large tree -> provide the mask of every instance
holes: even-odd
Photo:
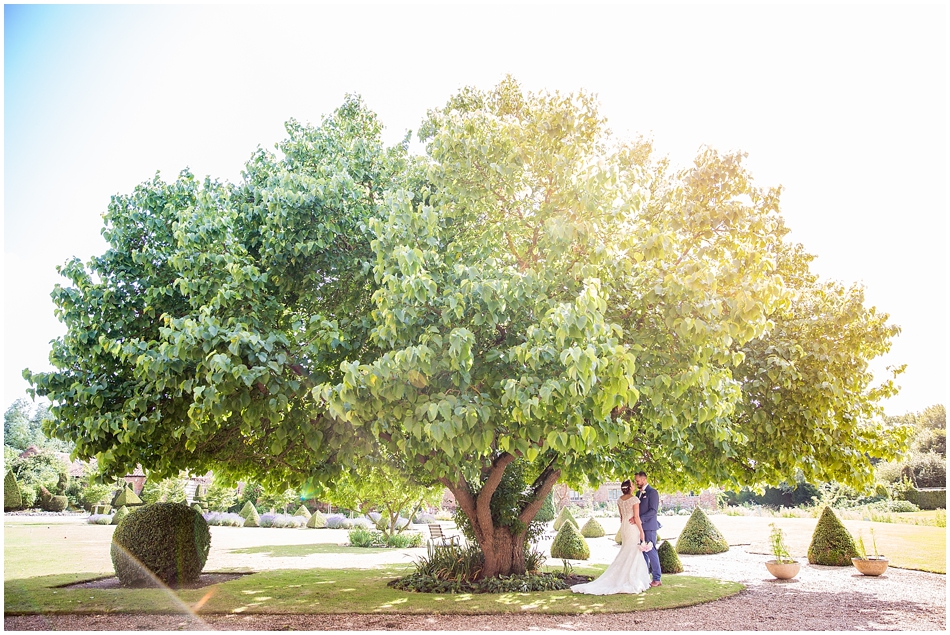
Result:
[[[171,185],[156,179],[111,203],[105,233],[112,249],[86,266],[75,260],[63,269],[73,285],[53,292],[68,334],[53,344],[54,373],[25,374],[55,405],[55,436],[76,440],[79,455],[98,455],[103,469],[122,470],[138,462],[162,473],[213,468],[277,483],[330,483],[377,451],[399,458],[417,482],[441,483],[453,492],[485,556],[484,576],[522,571],[527,528],[558,478],[578,485],[646,470],[664,488],[777,483],[797,469],[860,484],[870,458],[891,456],[877,402],[895,390],[890,381],[874,388],[867,361],[887,348],[895,330],[853,290],[819,282],[807,273],[807,255],[786,242],[777,189],[756,188],[737,155],[703,150],[690,168],[674,170],[643,141],[623,142],[610,135],[591,95],[527,94],[510,78],[490,92],[465,89],[427,117],[420,133],[427,155],[410,159],[402,146],[384,149],[375,117],[353,98],[317,129],[291,122],[280,157],[261,151],[251,158],[242,184],[199,183],[187,172]],[[500,511],[492,497],[515,460],[525,488]]]

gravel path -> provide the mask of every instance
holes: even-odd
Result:
[[[90,615],[5,617],[5,630],[335,630],[465,631],[486,630],[669,630],[700,631],[751,630],[909,630],[946,631],[946,579],[944,575],[891,568],[879,578],[861,576],[851,567],[827,567],[804,564],[799,575],[792,581],[775,581],[764,568],[765,555],[748,553],[745,547],[738,546],[725,553],[712,556],[680,556],[686,573],[740,582],[748,587],[743,592],[723,600],[687,608],[608,615],[556,616],[538,615],[456,616],[357,615],[353,614],[303,616],[217,615],[196,617],[189,615]],[[666,576],[667,584],[676,576]],[[662,592],[662,588],[647,592]]]

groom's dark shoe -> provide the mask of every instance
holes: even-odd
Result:
[[[658,587],[662,585],[662,582],[657,580],[655,580],[650,583],[650,587]]]

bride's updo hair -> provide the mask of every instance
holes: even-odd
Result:
[[[626,495],[630,493],[632,488],[632,484],[629,479],[622,482],[620,487],[623,494]]]

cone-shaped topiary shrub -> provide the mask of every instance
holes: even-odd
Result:
[[[306,525],[309,528],[327,528],[327,521],[325,516],[317,509],[310,517]]]
[[[678,554],[699,554],[703,555],[720,553],[728,551],[728,543],[701,508],[697,506],[684,527],[677,541],[676,550]]]
[[[675,574],[683,571],[683,566],[672,544],[668,541],[663,541],[657,551],[662,574]]]
[[[124,506],[138,506],[143,504],[143,502],[134,492],[131,487],[124,487],[122,491],[115,497],[112,503],[113,507],[118,508]]]
[[[9,470],[6,474],[4,484],[4,510],[18,510],[23,506],[23,502],[18,483],[12,470]]]
[[[149,582],[153,576],[168,585],[197,581],[205,564],[210,547],[211,536],[207,523],[200,514],[186,505],[178,503],[154,503],[134,510],[117,526],[113,535],[111,554],[116,573],[123,585],[132,586]]]
[[[554,527],[555,531],[559,531],[564,522],[568,521],[572,523],[578,530],[580,526],[567,507],[564,507],[554,522]]]
[[[126,506],[122,506],[114,514],[110,523],[112,525],[117,525],[125,518],[130,514],[129,508]]]
[[[248,514],[245,519],[244,527],[259,527],[261,520],[257,510],[252,504],[250,510]]]
[[[256,514],[256,509],[252,502],[248,500],[239,512],[239,515],[246,519],[252,512],[253,509]]]
[[[600,523],[592,517],[584,525],[581,529],[582,536],[586,538],[593,538],[602,537],[605,535],[605,531]]]
[[[552,544],[550,552],[552,557],[565,559],[586,560],[590,557],[589,547],[584,538],[580,533],[576,526],[570,522],[563,522]]]
[[[808,560],[810,564],[814,564],[830,566],[850,566],[852,557],[859,556],[852,536],[834,513],[830,507],[825,507],[817,523],[808,551]]]
[[[553,496],[553,491],[546,496],[542,505],[535,517],[535,521],[546,523],[555,519],[556,513]]]
[[[296,516],[300,516],[309,519],[311,515],[308,509],[303,505],[301,505],[294,514]]]

